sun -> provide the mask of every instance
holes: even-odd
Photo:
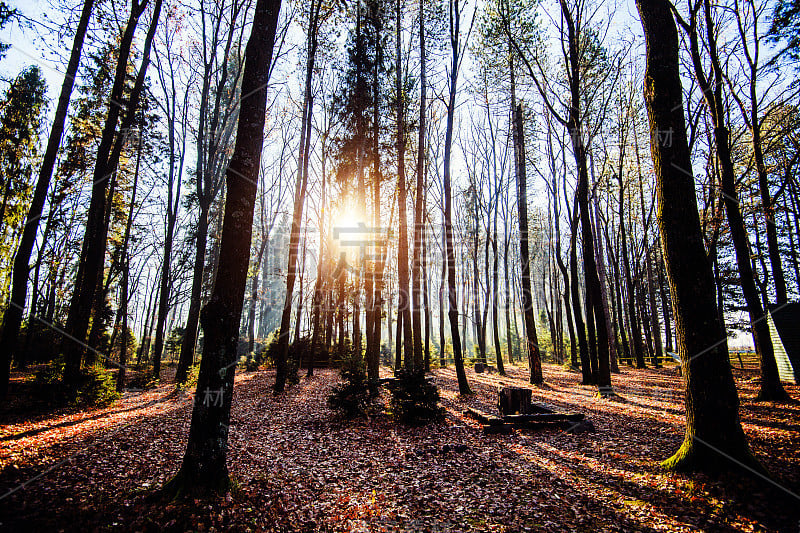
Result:
[[[339,207],[334,220],[334,227],[339,228],[354,228],[365,223],[363,215],[360,211],[352,202],[348,201]]]

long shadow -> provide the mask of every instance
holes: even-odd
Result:
[[[702,524],[691,524],[697,527],[705,527],[713,529],[730,527],[724,520],[724,516],[732,511],[778,530],[796,525],[799,515],[796,499],[777,489],[766,485],[758,480],[733,474],[727,474],[715,480],[708,480],[717,482],[708,488],[717,499],[724,499],[724,508],[716,507],[702,498],[687,500],[682,496],[636,483],[621,476],[614,476],[614,485],[621,495],[644,501],[663,510],[665,514],[675,517],[681,517],[688,514],[706,517],[707,521]],[[602,484],[608,481],[609,474],[597,471],[587,466],[567,461],[559,455],[537,448],[536,453],[543,455],[571,470],[576,477]],[[585,455],[600,461],[608,459],[590,450],[581,450]],[[618,460],[614,460],[614,468],[619,468]],[[754,508],[752,503],[758,503],[759,509]],[[633,468],[632,473],[641,469]],[[754,502],[759,495],[758,501]]]
[[[621,403],[624,405],[630,404],[647,410],[656,413],[660,413],[664,412],[676,415],[684,415],[685,411],[680,409],[670,408],[667,407],[663,408],[659,408],[632,400],[625,393],[625,400]]]
[[[154,404],[162,402],[174,397],[178,394],[177,389],[166,396],[161,398],[155,399],[140,405],[118,410],[102,412],[95,415],[41,427],[6,436],[0,437],[0,442],[4,442],[16,440],[40,434],[47,431],[73,426],[85,422],[99,419],[116,414],[129,412],[147,408]]]

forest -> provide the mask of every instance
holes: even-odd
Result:
[[[800,510],[800,1],[782,0],[24,0],[0,5],[0,531],[799,531]]]

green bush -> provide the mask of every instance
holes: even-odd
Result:
[[[368,382],[363,358],[348,351],[343,359],[340,374],[343,381],[334,387],[327,401],[329,407],[339,412],[347,418],[355,418],[361,416],[368,416],[374,409],[375,389],[370,387]]]
[[[403,423],[411,425],[423,425],[433,422],[442,420],[444,416],[444,408],[438,405],[440,398],[437,387],[421,372],[414,372],[403,369],[397,374],[397,378],[391,387],[392,398],[391,403],[391,413],[394,419]]]
[[[197,382],[199,375],[199,370],[200,366],[199,363],[197,364],[190,365],[187,372],[186,379],[184,383],[177,383],[175,386],[177,390],[188,391],[196,390]]]
[[[83,369],[74,384],[65,384],[62,378],[64,370],[63,359],[59,358],[51,364],[38,371],[34,379],[36,393],[39,399],[50,405],[58,407],[71,405],[106,406],[119,399],[120,395],[116,390],[116,385],[113,375],[105,369],[97,365]]]

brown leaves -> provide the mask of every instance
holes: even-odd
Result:
[[[187,435],[192,397],[173,395],[169,384],[143,394],[130,394],[108,409],[67,414],[0,427],[1,491],[6,492],[37,475],[44,474],[1,502],[0,519],[4,528],[53,527],[70,530],[101,529],[197,531],[446,531],[665,530],[791,528],[796,525],[797,504],[779,491],[736,477],[714,480],[663,473],[657,463],[676,450],[683,436],[683,411],[679,381],[670,370],[628,370],[613,377],[622,401],[596,399],[593,388],[577,385],[579,376],[545,364],[545,386],[533,389],[533,400],[586,414],[595,424],[598,433],[569,434],[561,430],[516,430],[509,436],[483,436],[479,424],[461,415],[467,406],[495,413],[498,386],[526,386],[527,370],[511,367],[508,378],[491,374],[469,375],[475,396],[459,397],[453,370],[436,370],[435,378],[448,413],[445,423],[419,428],[397,426],[386,417],[348,423],[334,417],[324,401],[338,376],[322,369],[283,396],[271,395],[272,372],[237,375],[229,448],[229,467],[237,489],[220,501],[167,503],[151,500],[151,496],[179,467]],[[800,477],[799,407],[753,404],[755,383],[741,383],[743,424],[755,451],[781,483],[795,483]],[[789,386],[790,393],[797,397],[798,387]]]

